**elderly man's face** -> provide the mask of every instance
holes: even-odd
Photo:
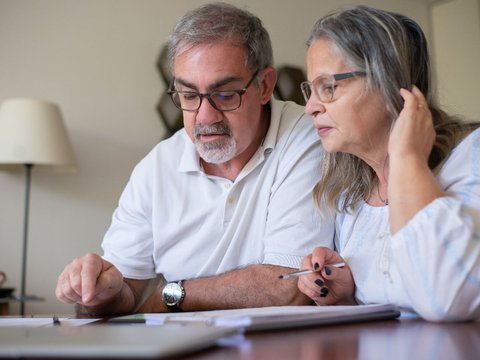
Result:
[[[197,150],[204,161],[211,163],[223,163],[255,152],[259,145],[259,137],[264,137],[265,121],[262,117],[262,105],[269,101],[269,97],[265,96],[261,86],[254,80],[241,98],[241,105],[237,110],[223,112],[214,108],[207,98],[203,98],[200,108],[196,111],[183,111],[184,125],[189,136],[196,146]],[[244,48],[225,43],[198,46],[178,56],[174,61],[175,89],[179,91],[192,91],[200,93],[210,93],[214,91],[242,90],[252,78],[256,69],[252,70],[246,67],[246,52]],[[263,76],[261,71],[258,76]]]

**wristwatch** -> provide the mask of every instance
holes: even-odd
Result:
[[[178,312],[183,310],[179,307],[185,296],[185,292],[182,284],[182,280],[177,282],[173,282],[167,283],[164,287],[162,291],[162,299],[165,304],[170,311],[174,312]]]

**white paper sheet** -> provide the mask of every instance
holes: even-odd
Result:
[[[155,313],[137,314],[114,319],[119,322],[142,322],[148,325],[162,325],[172,323],[202,323],[208,325],[215,326],[245,328],[252,330],[302,326],[303,325],[316,325],[357,321],[366,321],[381,318],[396,318],[400,313],[394,306],[387,304],[375,304],[371,305],[343,306],[283,306],[210,311],[174,313]]]
[[[0,327],[12,327],[16,326],[21,327],[35,327],[54,326],[53,319],[52,317],[18,317],[8,316],[6,317],[0,317]],[[77,319],[64,317],[60,317],[59,319],[61,326],[79,326],[87,324],[98,320],[100,319]]]

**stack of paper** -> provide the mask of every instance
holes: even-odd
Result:
[[[138,314],[114,318],[109,321],[121,323],[138,322],[150,325],[162,325],[172,323],[182,323],[186,324],[201,323],[212,326],[244,328],[249,331],[284,328],[364,321],[395,318],[401,315],[398,309],[392,305],[387,304],[380,305],[374,304],[372,305],[344,306],[288,306],[253,308],[196,312],[170,313],[156,313]]]

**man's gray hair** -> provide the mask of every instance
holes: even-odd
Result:
[[[235,45],[244,46],[247,52],[246,66],[253,71],[257,69],[261,70],[269,66],[273,66],[273,54],[270,37],[259,18],[247,11],[225,3],[218,2],[204,5],[185,14],[175,26],[169,38],[168,49],[168,63],[173,75],[173,65],[176,57],[198,45],[210,44],[227,41]]]

